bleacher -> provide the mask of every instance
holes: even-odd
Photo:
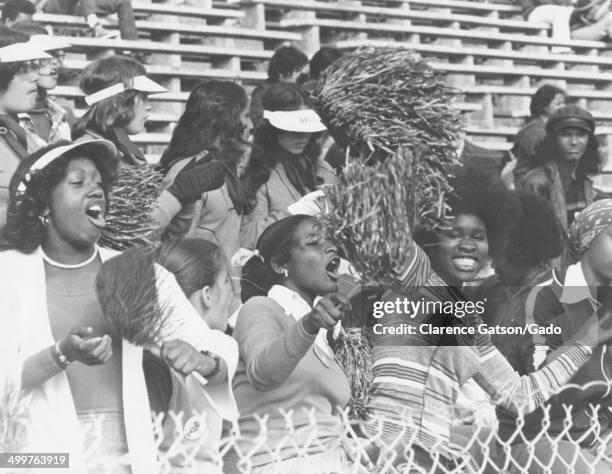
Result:
[[[88,61],[111,51],[151,54],[148,72],[171,91],[155,99],[148,132],[137,138],[154,156],[162,149],[191,89],[196,81],[207,78],[238,79],[248,90],[266,77],[267,62],[275,48],[285,43],[293,43],[311,55],[322,46],[329,45],[348,50],[364,45],[404,45],[428,60],[460,92],[456,106],[465,112],[469,134],[474,141],[491,148],[509,149],[514,135],[527,116],[530,96],[541,83],[550,82],[567,89],[572,98],[591,110],[598,121],[598,132],[604,141],[612,130],[612,44],[594,41],[572,41],[560,43],[549,38],[549,27],[544,24],[531,24],[524,21],[518,8],[505,0],[198,0],[181,3],[171,0],[161,3],[134,2],[140,41],[112,39],[98,40],[83,36],[87,26],[81,17],[39,14],[36,19],[52,26],[63,34],[77,35],[65,63],[73,73],[56,93],[75,102],[76,109],[84,108],[75,85],[77,74]],[[571,54],[551,54],[552,46],[569,46]],[[110,18],[108,28],[117,30],[117,20]]]

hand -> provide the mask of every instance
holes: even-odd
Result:
[[[215,160],[198,163],[194,158],[190,163],[183,168],[177,175],[172,183],[167,190],[176,197],[183,206],[198,201],[204,193],[215,190],[223,186],[225,179],[226,169],[224,164],[219,160]]]
[[[303,324],[304,328],[309,334],[314,335],[318,333],[319,329],[329,329],[335,326],[336,324],[350,308],[350,302],[346,297],[338,293],[331,293],[320,299],[312,311],[303,317]]]
[[[293,215],[302,214],[313,216],[317,216],[323,213],[325,202],[325,194],[321,189],[307,194],[297,201],[288,206],[289,213]]]
[[[164,343],[161,350],[161,357],[168,363],[171,368],[185,376],[190,375],[194,370],[203,373],[207,373],[211,371],[214,365],[214,360],[210,368],[208,359],[212,359],[198,351],[188,343],[178,339],[174,339]]]
[[[71,330],[70,334],[60,341],[59,346],[60,351],[66,356],[69,361],[77,361],[89,366],[99,365],[108,361],[112,355],[112,341],[110,335],[104,335],[101,337],[91,337],[94,329],[90,327],[76,327]]]

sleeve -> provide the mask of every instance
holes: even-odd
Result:
[[[89,15],[93,14],[96,14],[98,10],[96,3],[96,0],[79,0],[80,5],[83,13],[83,15],[86,19]]]
[[[541,369],[528,375],[519,376],[494,346],[478,346],[478,351],[480,355],[480,363],[478,371],[474,377],[476,381],[492,398],[496,402],[501,404],[514,413],[530,413],[540,406],[560,389],[574,375],[576,371],[588,361],[590,356],[590,351],[580,344],[571,345],[555,360]]]
[[[300,361],[315,341],[317,335],[311,335],[306,332],[300,320],[285,326],[283,319],[287,317],[279,306],[270,299],[261,297],[253,297],[240,309],[234,334],[238,343],[240,354],[245,362],[248,380],[255,389],[261,391],[268,391],[279,387],[293,372]]]
[[[256,197],[256,205],[252,212],[242,217],[240,233],[240,238],[241,246],[245,248],[252,249],[256,246],[257,240],[264,230],[274,222],[290,215],[288,209],[278,210],[274,211],[270,210],[268,195],[268,187],[265,183],[258,191]]]
[[[152,240],[169,240],[184,237],[189,230],[192,221],[195,216],[196,204],[191,204],[183,207],[178,200],[167,189],[173,182],[176,176],[189,162],[189,160],[182,160],[172,166],[164,179],[161,192],[154,204],[151,214],[156,230],[151,235]]]

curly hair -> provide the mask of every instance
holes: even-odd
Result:
[[[210,80],[198,84],[192,91],[188,99],[186,107],[175,128],[170,142],[160,161],[160,170],[166,174],[175,162],[184,158],[191,157],[206,150],[215,151],[227,164],[226,180],[230,197],[239,214],[246,207],[247,194],[237,175],[237,164],[242,157],[244,145],[242,138],[244,127],[239,116],[247,107],[248,100],[245,90],[238,84],[228,81]],[[219,149],[215,143],[220,137]]]
[[[520,203],[520,216],[505,236],[503,244],[497,251],[501,253],[507,261],[519,266],[531,266],[546,262],[561,255],[564,245],[563,230],[549,202],[537,194],[523,191],[516,192]]]
[[[319,133],[313,134],[302,153],[298,157],[290,156],[278,146],[278,135],[283,132],[272,125],[266,118],[255,129],[251,154],[243,173],[240,178],[246,188],[249,205],[247,213],[252,209],[256,200],[256,192],[269,180],[272,170],[281,162],[290,181],[300,194],[304,195],[318,187],[319,183],[316,174],[316,163],[320,154]],[[286,83],[278,83],[271,86],[265,93],[262,99],[264,110],[275,111],[291,111],[298,110],[303,107],[311,108],[312,104],[308,93],[298,85]],[[305,165],[305,169],[295,165],[301,162]]]
[[[590,132],[587,145],[585,152],[579,160],[575,175],[578,180],[585,180],[591,174],[596,174],[600,172],[602,158],[599,152],[599,144],[594,134]],[[533,162],[533,168],[543,166],[550,162],[559,159],[559,153],[557,141],[557,134],[547,134],[544,140],[537,147]]]
[[[530,108],[531,119],[536,118],[543,114],[546,107],[553,101],[556,96],[560,94],[566,97],[566,92],[560,88],[550,84],[544,84],[535,92],[531,99]]]
[[[2,231],[6,241],[16,249],[24,253],[32,253],[43,241],[47,230],[40,218],[49,207],[51,203],[51,198],[53,191],[66,176],[66,171],[70,162],[83,156],[82,149],[74,152],[70,152],[55,160],[42,169],[32,173],[26,191],[22,193],[11,192],[11,196],[8,204],[6,224]],[[105,197],[108,199],[108,194],[114,178],[107,169],[101,166],[97,166],[102,178],[102,184]],[[68,141],[60,141],[52,145],[42,148],[26,158],[36,160],[54,148],[70,144]]]
[[[478,217],[485,225],[490,254],[497,252],[503,243],[503,239],[509,229],[518,218],[520,206],[517,196],[505,186],[501,179],[496,176],[492,176],[481,169],[473,166],[465,166],[458,170],[451,182],[453,193],[446,198],[453,216],[469,214]],[[440,241],[436,230],[421,227],[416,229],[413,235],[415,241],[431,256]]]
[[[104,136],[109,136],[113,127],[126,127],[134,118],[135,97],[140,96],[144,99],[147,94],[132,89],[128,89],[118,94],[103,100],[91,106],[83,116],[75,125],[73,129],[73,137],[77,138],[83,135],[88,128],[96,131]],[[134,77],[145,74],[146,70],[142,64],[132,58],[116,55],[103,58],[91,63],[83,70],[79,86],[86,95],[92,94],[112,85],[122,83],[129,88]]]
[[[308,62],[308,57],[300,50],[293,46],[284,46],[277,48],[269,62],[268,69],[268,80],[271,82],[278,82],[282,76],[288,76],[302,69]]]

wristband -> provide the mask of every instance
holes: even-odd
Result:
[[[218,374],[219,373],[221,368],[221,364],[219,356],[208,351],[201,351],[202,354],[214,359],[215,363],[215,365],[212,371],[208,374],[204,375],[205,378],[211,378]]]
[[[51,352],[54,360],[57,365],[63,370],[64,370],[73,362],[69,360],[61,351],[60,346],[59,348],[60,341],[57,341],[51,348]]]

